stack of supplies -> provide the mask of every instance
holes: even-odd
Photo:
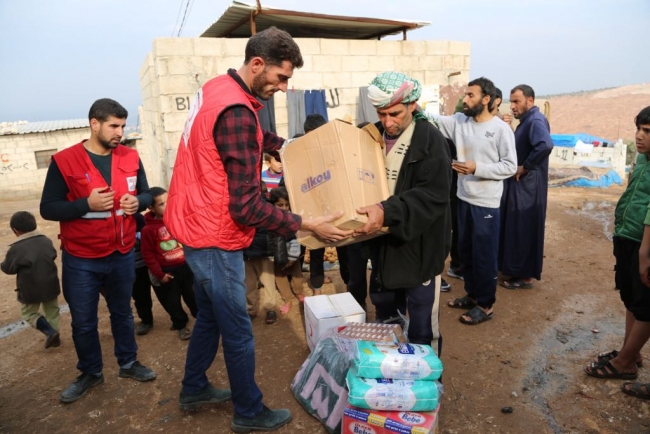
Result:
[[[429,345],[386,342],[358,341],[356,354],[353,365],[348,372],[346,378],[350,406],[345,410],[342,432],[363,432],[358,423],[373,425],[382,429],[367,432],[380,432],[431,433],[435,428],[441,386],[439,382],[443,370],[442,363]],[[413,427],[422,423],[424,425],[418,428],[398,430],[397,427],[405,421],[418,422],[409,424]]]

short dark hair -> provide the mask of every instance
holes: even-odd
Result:
[[[522,84],[515,86],[511,91],[511,95],[518,90],[521,91],[526,98],[533,98],[533,102],[535,99],[535,93],[532,87],[528,85],[524,84]]]
[[[289,61],[294,68],[301,68],[304,64],[300,49],[296,43],[287,32],[272,26],[250,37],[245,48],[245,57],[244,64],[248,64],[253,57],[261,57],[268,65],[281,66],[284,61]]]
[[[89,120],[96,119],[101,122],[105,122],[110,116],[121,119],[126,119],[128,116],[128,111],[121,105],[118,102],[108,98],[104,98],[98,100],[93,103],[89,111],[89,115],[88,116]]]
[[[10,220],[10,227],[15,230],[24,233],[35,231],[37,227],[36,220],[33,214],[29,212],[25,211],[20,211],[13,214]]]
[[[499,88],[495,87],[495,92],[493,98],[491,99],[490,104],[488,108],[491,112],[495,107],[494,107],[497,98],[503,100],[502,92]]]
[[[289,196],[286,187],[276,187],[271,190],[270,191],[269,202],[272,204],[278,203],[279,199],[283,199],[287,201],[289,201]]]
[[[488,104],[488,110],[490,110],[494,101],[496,93],[496,87],[492,81],[484,77],[480,77],[473,80],[468,83],[468,86],[478,86],[481,90],[482,97],[486,96],[490,96],[490,101]]]
[[[305,133],[310,132],[318,128],[327,123],[326,119],[320,114],[311,114],[306,117],[304,124],[304,129]]]
[[[154,200],[158,197],[168,192],[167,191],[167,190],[161,187],[156,186],[150,188],[150,193],[152,197]]]
[[[635,118],[635,124],[638,130],[642,124],[643,125],[650,125],[650,106],[648,106],[641,110]]]

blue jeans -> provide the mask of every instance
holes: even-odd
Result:
[[[465,289],[468,295],[475,300],[479,306],[488,309],[492,307],[496,300],[496,292],[498,272],[498,258],[500,227],[500,208],[488,208],[473,205],[459,199],[458,204],[458,220],[459,238],[458,243]]]
[[[137,359],[137,345],[135,341],[133,316],[130,303],[133,283],[135,279],[135,265],[133,252],[122,254],[117,251],[105,257],[99,258],[79,258],[64,250],[62,254],[62,268],[63,294],[69,306],[72,319],[73,339],[78,358],[77,369],[86,374],[98,374],[102,372],[103,363],[98,331],[98,307],[100,292],[103,288],[110,315],[111,328],[114,340],[114,353],[120,366],[126,365]]]
[[[198,308],[198,313],[188,348],[183,382],[182,393],[192,395],[197,394],[209,383],[206,372],[214,361],[221,336],[225,362],[232,394],[232,399],[236,413],[245,417],[254,417],[262,410],[262,394],[255,381],[255,355],[253,331],[246,304],[245,267],[242,251],[227,251],[215,248],[197,249],[184,246],[186,261],[194,274],[196,303]]]

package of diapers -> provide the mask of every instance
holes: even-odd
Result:
[[[349,392],[348,397],[349,403],[354,406],[366,409],[388,411],[433,411],[438,407],[439,394],[437,383],[433,381],[411,380],[372,379],[359,377],[357,370],[353,367],[348,372],[346,379]]]
[[[439,380],[443,369],[442,363],[429,345],[411,344],[403,343],[397,344],[391,343],[364,341],[358,341],[355,362],[359,376],[365,378],[384,378],[398,380]]]

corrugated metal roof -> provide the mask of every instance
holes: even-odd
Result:
[[[204,32],[200,37],[214,37],[247,38],[252,35],[250,20],[254,16],[256,32],[275,26],[288,32],[293,38],[367,39],[376,39],[382,36],[397,34],[429,25],[429,22],[387,20],[383,19],[343,16],[339,16],[275,9],[267,7],[262,7],[256,16],[257,6],[235,0],[217,21]]]
[[[23,121],[9,122],[4,122],[0,123],[0,135],[23,134],[46,132],[61,130],[87,128],[89,127],[89,122],[87,118],[79,118],[81,119],[76,119],[52,121],[30,122]]]

